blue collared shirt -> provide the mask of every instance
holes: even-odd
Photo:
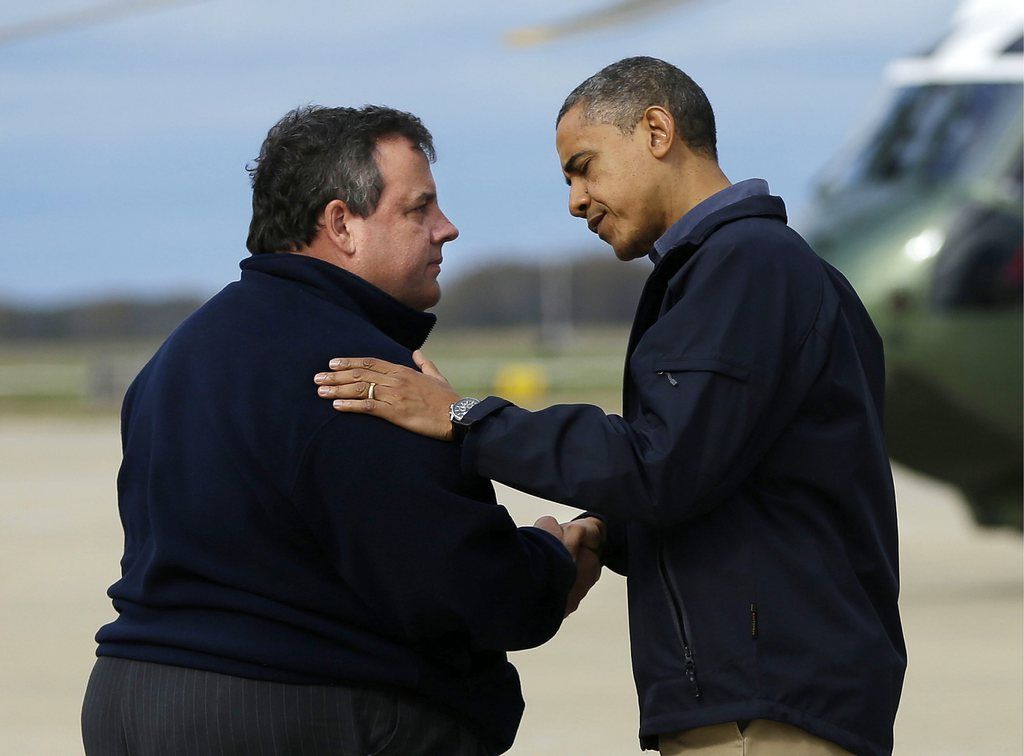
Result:
[[[671,226],[655,243],[649,255],[652,262],[656,263],[670,250],[681,242],[699,223],[712,214],[746,198],[769,194],[769,185],[764,179],[755,178],[741,181],[731,185],[707,198],[695,206]]]

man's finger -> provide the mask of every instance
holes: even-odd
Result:
[[[359,369],[364,369],[387,375],[395,372],[404,367],[378,358],[362,358],[341,357],[337,358],[332,358],[329,362],[329,366],[332,370]]]
[[[423,374],[440,379],[446,380],[442,373],[440,372],[435,363],[427,358],[421,350],[415,350],[412,355],[414,362]]]
[[[379,385],[393,385],[395,377],[366,368],[361,367],[341,370],[340,371],[319,373],[314,376],[314,382],[321,385],[340,385],[373,382]]]
[[[374,400],[368,399],[359,400],[351,399],[338,399],[333,401],[332,405],[335,410],[343,412],[359,414],[368,414],[378,416],[385,419],[391,419],[392,415],[391,411],[391,406],[385,402],[375,399]]]
[[[388,389],[381,384],[377,384],[366,381],[355,382],[355,383],[335,385],[320,385],[317,390],[318,394],[321,398],[348,399],[367,399],[371,398],[386,402],[387,398],[382,394]],[[372,386],[373,396],[370,396]]]
[[[595,554],[587,549],[582,549],[576,560],[577,577],[567,599],[565,614],[567,616],[576,610],[583,599],[600,577],[601,571],[601,563]]]
[[[599,554],[605,540],[605,527],[603,521],[597,518],[592,517],[588,517],[572,521],[563,525],[567,530],[570,526],[579,530],[580,540],[583,546]]]
[[[572,553],[582,547],[586,548],[596,553],[600,553],[604,540],[603,523],[596,518],[585,518],[562,524],[564,535],[563,541]]]

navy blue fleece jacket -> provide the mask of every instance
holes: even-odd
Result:
[[[630,641],[641,715],[641,746],[656,749],[661,735],[718,723],[764,718],[792,724],[861,756],[884,756],[892,752],[894,720],[907,664],[898,607],[898,548],[895,495],[883,437],[884,360],[881,340],[852,286],[788,227],[782,199],[751,195],[710,214],[665,248],[641,295],[626,354],[622,416],[587,405],[560,405],[531,413],[493,396],[467,413],[471,426],[463,446],[464,468],[542,497],[607,515],[610,535],[605,563],[628,576]]]
[[[510,747],[524,708],[518,678],[504,651],[541,645],[558,630],[575,570],[568,553],[553,536],[534,528],[517,528],[485,479],[461,473],[459,447],[417,436],[372,418],[336,412],[317,396],[311,378],[335,354],[366,354],[408,365],[434,324],[434,316],[412,310],[355,276],[320,260],[287,253],[243,260],[241,278],[210,300],[170,336],[128,389],[122,414],[123,461],[118,480],[119,509],[126,537],[121,578],[108,591],[120,616],[98,632],[98,654],[202,669],[251,678],[303,684],[364,683],[412,689],[459,714],[496,752]]]

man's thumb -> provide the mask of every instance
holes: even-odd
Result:
[[[415,350],[412,354],[413,360],[421,372],[432,377],[436,378],[445,379],[433,362],[426,357],[421,350]]]
[[[561,540],[563,536],[563,528],[553,516],[543,516],[537,520],[534,527],[541,529],[553,535]]]

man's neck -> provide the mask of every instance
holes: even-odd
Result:
[[[680,179],[673,186],[666,205],[665,231],[693,208],[708,198],[731,185],[731,183],[715,161],[701,160],[682,167]]]
[[[316,258],[342,268],[348,268],[342,255],[338,253],[336,249],[324,243],[318,234],[311,243],[291,253]]]

